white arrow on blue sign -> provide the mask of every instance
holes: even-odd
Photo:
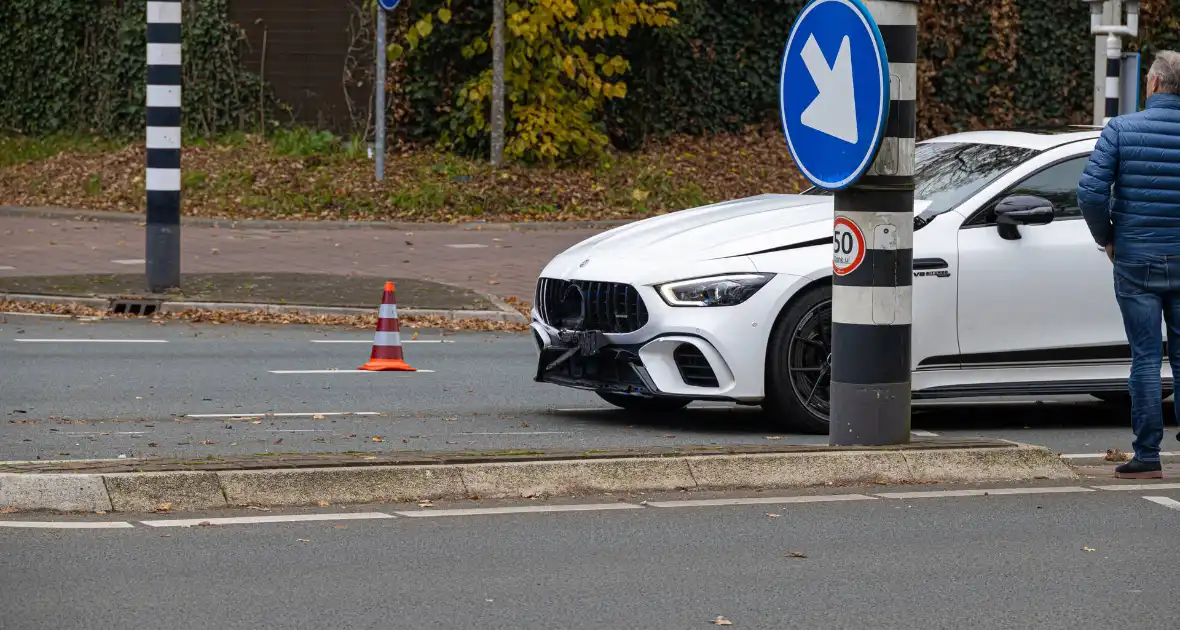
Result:
[[[399,4],[401,0],[377,0],[380,7],[385,10],[390,11],[394,10]]]
[[[831,190],[844,189],[856,182],[872,164],[885,130],[889,109],[890,79],[884,42],[877,24],[861,0],[812,0],[801,12],[791,30],[783,58],[780,89],[780,106],[785,135],[792,155],[804,175],[816,186]]]

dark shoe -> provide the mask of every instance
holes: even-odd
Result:
[[[1137,459],[1132,460],[1115,468],[1115,477],[1122,479],[1163,479],[1161,462],[1143,462]]]

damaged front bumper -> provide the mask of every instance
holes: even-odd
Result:
[[[535,320],[530,327],[539,356],[535,381],[580,389],[629,395],[654,396],[661,394],[641,360],[638,347],[612,345],[604,333],[597,331],[557,330]]]

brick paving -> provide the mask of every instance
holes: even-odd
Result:
[[[430,226],[424,229],[351,228],[347,229],[271,229],[186,226],[182,227],[182,271],[188,273],[249,272],[290,272],[409,278],[440,282],[505,297],[531,300],[538,272],[555,254],[603,230],[587,228],[563,229],[482,229],[470,226]],[[144,227],[134,223],[68,219],[0,216],[0,276],[134,273],[143,271]]]

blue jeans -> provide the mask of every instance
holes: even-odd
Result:
[[[1180,255],[1140,254],[1119,255],[1116,250],[1114,269],[1114,287],[1132,353],[1132,366],[1129,382],[1132,404],[1132,423],[1136,438],[1133,444],[1136,459],[1145,462],[1158,462],[1163,431],[1161,370],[1162,358],[1161,320],[1167,324],[1167,347],[1174,383],[1180,383]],[[1180,406],[1176,406],[1177,418],[1180,422]]]

